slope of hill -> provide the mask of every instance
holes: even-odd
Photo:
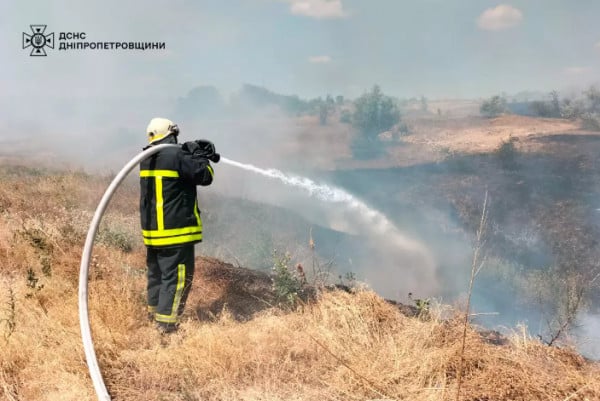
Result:
[[[517,329],[505,342],[490,342],[470,326],[467,331],[465,353],[461,353],[463,327],[459,316],[447,307],[432,307],[426,318],[406,317],[394,306],[368,290],[323,293],[318,300],[290,312],[274,306],[266,277],[230,266],[213,259],[197,258],[198,273],[180,333],[162,339],[146,319],[144,300],[144,251],[138,238],[137,187],[125,186],[116,194],[99,233],[91,267],[90,288],[90,314],[98,359],[111,395],[118,400],[355,400],[378,399],[417,400],[454,400],[461,357],[464,361],[462,400],[594,400],[600,398],[600,367],[577,354],[573,349],[548,347]],[[3,184],[0,188],[0,363],[0,400],[95,400],[81,345],[77,309],[77,281],[80,252],[93,209],[110,179],[73,172],[45,171],[2,165]]]

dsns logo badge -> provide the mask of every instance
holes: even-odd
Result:
[[[45,47],[54,48],[54,33],[46,34],[45,35],[46,25],[30,25],[31,34],[23,32],[23,36],[22,43],[23,49],[31,47],[31,51],[30,56],[47,56],[45,49]]]

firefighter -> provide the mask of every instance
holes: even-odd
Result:
[[[147,296],[149,317],[155,321],[161,334],[177,331],[178,321],[183,311],[190,289],[194,273],[195,244],[202,241],[202,224],[197,199],[196,185],[206,186],[212,183],[214,174],[209,159],[216,154],[213,143],[201,140],[186,143],[177,147],[168,147],[142,161],[140,165],[140,211],[143,241],[147,249]],[[172,121],[162,118],[153,118],[146,129],[149,146],[161,144],[177,144],[179,129]]]

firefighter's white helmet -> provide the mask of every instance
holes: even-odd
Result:
[[[177,136],[179,132],[178,126],[170,120],[163,118],[153,118],[150,122],[146,130],[148,141],[151,144],[159,141],[165,138],[170,135],[174,135]]]

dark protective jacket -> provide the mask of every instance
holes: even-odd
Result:
[[[166,148],[151,156],[140,163],[140,211],[143,240],[146,246],[154,248],[170,247],[199,242],[202,240],[202,224],[197,199],[196,185],[206,186],[212,183],[214,172],[209,162],[206,158],[184,151],[180,146]]]

